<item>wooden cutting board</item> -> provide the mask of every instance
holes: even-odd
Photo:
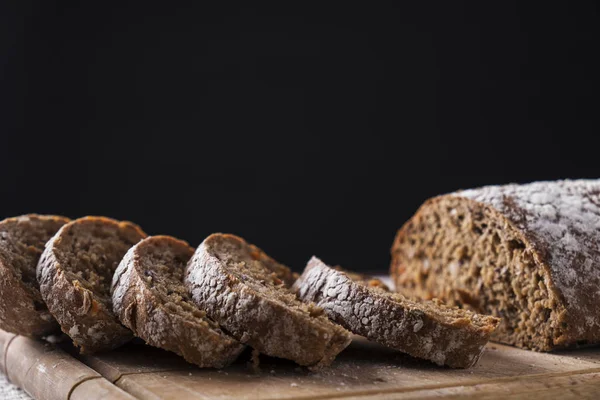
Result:
[[[454,370],[433,365],[371,343],[359,337],[339,356],[331,367],[318,373],[311,373],[288,361],[261,356],[260,372],[254,371],[249,364],[250,352],[245,352],[235,364],[223,370],[201,369],[187,363],[176,355],[141,344],[130,344],[109,353],[91,356],[78,356],[68,341],[55,345],[0,332],[0,370],[6,371],[10,380],[38,399],[165,399],[169,400],[194,399],[409,399],[465,397],[476,398],[503,398],[511,394],[517,398],[539,399],[600,398],[600,347],[550,354],[538,353],[496,344],[489,344],[478,365],[469,370]]]

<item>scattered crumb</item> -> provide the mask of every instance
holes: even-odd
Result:
[[[294,382],[289,384],[291,385],[289,386],[294,387],[298,387],[298,384]]]
[[[55,344],[63,342],[68,338],[66,335],[62,334],[57,334],[59,335],[50,335],[46,337],[45,338],[46,341],[50,343]]]
[[[192,373],[191,372],[187,375],[192,376]]]

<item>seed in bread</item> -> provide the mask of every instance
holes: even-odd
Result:
[[[391,273],[399,290],[411,297],[429,298],[436,297],[449,303],[501,318],[501,324],[493,336],[494,340],[520,347],[542,351],[588,343],[600,343],[600,180],[568,180],[520,185],[492,186],[457,192],[428,200],[398,232],[392,250]]]
[[[63,226],[47,244],[37,266],[37,278],[40,285],[40,290],[49,310],[59,323],[63,332],[70,336],[75,345],[79,346],[82,353],[90,354],[99,351],[109,350],[119,346],[132,338],[132,333],[119,322],[112,310],[110,287],[114,272],[128,249],[147,236],[139,227],[129,222],[122,222],[103,217],[85,217],[73,221]]]
[[[196,304],[236,339],[267,355],[289,359],[301,365],[316,369],[330,364],[338,353],[344,349],[351,341],[350,333],[340,326],[329,321],[318,306],[301,302],[285,285],[284,279],[291,276],[290,270],[267,256],[259,249],[236,236],[227,234],[212,234],[201,244],[188,264],[185,276],[185,280]]]
[[[35,271],[38,261],[46,243],[69,219],[61,216],[29,214],[0,221],[0,329],[25,336],[39,337],[58,331],[58,324],[49,312],[40,293]]]
[[[213,367],[222,368],[235,360],[245,346],[225,333],[192,302],[189,293],[183,284],[183,276],[186,265],[194,253],[194,249],[185,242],[169,236],[153,236],[143,240],[129,250],[119,265],[113,277],[112,290],[113,310],[123,324],[150,345],[174,352],[200,367]]]
[[[376,280],[368,279],[362,275],[351,273],[329,267],[314,256],[308,263],[303,273],[294,284],[293,288],[299,297],[305,301],[313,302],[324,309],[329,318],[355,333],[366,337],[371,340],[417,357],[429,360],[439,365],[446,365],[456,368],[467,368],[475,365],[498,322],[496,318],[476,314],[469,311],[447,307],[435,302],[413,302],[396,293],[390,292]]]

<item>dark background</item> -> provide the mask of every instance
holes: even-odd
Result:
[[[213,9],[169,4],[122,6],[8,2],[0,9],[0,218],[29,212],[65,214],[71,217],[93,214],[137,221],[149,234],[169,233],[197,245],[208,234],[215,231],[238,233],[298,271],[313,253],[327,261],[362,270],[387,269],[393,235],[427,197],[461,188],[511,182],[600,176],[598,77],[600,44],[598,6],[596,2],[530,3],[446,2],[390,5],[320,6]]]

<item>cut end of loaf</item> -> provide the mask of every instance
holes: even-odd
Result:
[[[396,290],[410,297],[423,299],[440,298],[449,304],[500,318],[500,326],[493,335],[493,339],[511,345],[543,351],[550,350],[564,343],[564,331],[568,324],[560,297],[555,291],[547,268],[540,262],[528,240],[507,220],[493,208],[469,199],[450,195],[435,198],[425,203],[418,212],[398,233],[392,249],[391,274],[395,281]]]

